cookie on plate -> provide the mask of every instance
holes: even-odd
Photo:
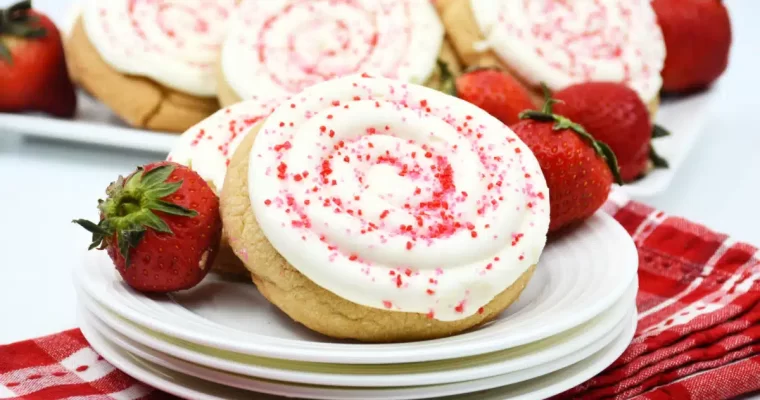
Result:
[[[527,146],[505,125],[478,107],[439,91],[406,82],[360,74],[334,79],[310,87],[283,103],[242,141],[231,160],[222,190],[220,208],[231,247],[249,270],[260,292],[290,317],[315,331],[337,338],[350,338],[370,342],[395,342],[446,337],[492,320],[517,299],[529,281],[545,245],[549,222],[549,193],[538,162]]]
[[[552,90],[559,90],[576,83],[591,81],[624,82],[638,92],[654,117],[659,103],[659,94],[662,84],[661,74],[666,52],[662,33],[649,0],[576,0],[571,2],[555,0],[437,0],[436,6],[458,55],[466,66],[501,66],[532,90],[537,104],[541,104],[540,82],[544,82]]]
[[[343,2],[275,0],[252,0],[241,4],[239,12],[231,25],[229,34],[223,45],[218,67],[218,97],[223,107],[244,100],[254,100],[267,103],[275,99],[281,101],[309,86],[326,80],[360,71],[438,88],[441,84],[438,60],[444,61],[452,72],[459,71],[459,62],[452,47],[446,40],[443,26],[430,0],[380,0]]]
[[[241,102],[232,106],[224,108],[184,132],[178,139],[168,155],[167,160],[188,166],[198,173],[202,178],[209,182],[217,194],[221,193],[227,169],[233,154],[244,138],[266,118],[274,107],[256,102]],[[223,229],[219,250],[211,270],[228,276],[250,279],[250,274],[241,261],[233,252],[226,233]]]
[[[93,96],[104,103],[131,126],[161,131],[182,132],[210,115],[219,109],[216,93],[217,89],[214,67],[231,16],[237,6],[237,0],[213,0],[197,1],[180,4],[176,2],[153,2],[145,0],[88,0],[82,4],[79,16],[73,24],[65,44],[69,69],[74,80]]]

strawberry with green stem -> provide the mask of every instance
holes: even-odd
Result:
[[[622,183],[616,156],[607,144],[596,139],[581,125],[565,117],[552,112],[557,100],[551,98],[547,87],[543,86],[546,102],[541,110],[528,110],[520,113],[521,121],[510,127],[531,150],[537,159],[544,175],[549,189],[550,205],[550,232],[557,231],[585,220],[596,212],[606,201],[613,182]]]
[[[167,292],[188,289],[198,284],[209,271],[216,255],[221,234],[221,222],[218,198],[210,186],[195,172],[184,166],[169,162],[159,162],[142,167],[125,179],[121,177],[107,187],[107,200],[99,200],[98,207],[101,217],[98,223],[80,219],[73,221],[92,233],[92,241],[88,249],[106,250],[120,273],[128,284],[139,291],[152,292]]]

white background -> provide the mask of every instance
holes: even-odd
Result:
[[[163,154],[140,153],[116,149],[26,138],[16,133],[0,131],[0,290],[0,344],[40,336],[75,327],[75,296],[71,283],[71,270],[86,249],[89,237],[82,229],[69,222],[76,217],[95,218],[96,200],[102,196],[106,185],[119,175],[129,173],[135,166],[164,158]],[[665,192],[654,197],[638,199],[672,214],[682,216],[755,245],[760,244],[760,60],[760,0],[727,0],[733,24],[734,39],[729,69],[718,85],[718,99],[714,102],[701,137]],[[69,0],[36,0],[35,7],[47,10],[57,19],[63,18]],[[0,7],[9,4],[10,0],[0,0]]]

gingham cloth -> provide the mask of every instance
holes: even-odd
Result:
[[[642,204],[628,201],[618,193],[613,194],[604,209],[619,221],[633,237],[639,251],[640,263],[639,268],[640,290],[637,297],[639,320],[635,338],[624,354],[602,374],[555,398],[562,399],[630,398],[645,399],[684,399],[713,400],[734,398],[760,389],[760,259],[755,248],[678,217],[672,217]],[[68,399],[140,399],[153,400],[174,398],[139,383],[117,370],[93,351],[77,329],[59,334],[0,347],[0,398],[35,400]]]

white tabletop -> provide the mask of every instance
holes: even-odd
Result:
[[[135,166],[164,158],[163,154],[140,153],[108,148],[27,138],[15,133],[0,132],[0,176],[2,180],[0,191],[0,249],[4,257],[0,263],[0,345],[76,327],[75,312],[76,297],[71,283],[71,272],[88,245],[89,235],[69,221],[81,217],[94,218],[97,198],[103,197],[105,186],[120,174],[129,173]],[[701,137],[668,189],[655,197],[638,199],[672,214],[682,216],[755,245],[760,245],[760,178],[760,125],[756,122],[760,113],[760,45],[760,28],[756,18],[760,13],[760,0],[728,0],[734,29],[734,41],[730,67],[718,85],[719,93]],[[37,5],[62,14],[61,0],[37,0]],[[0,0],[0,6],[6,5],[10,0]]]

